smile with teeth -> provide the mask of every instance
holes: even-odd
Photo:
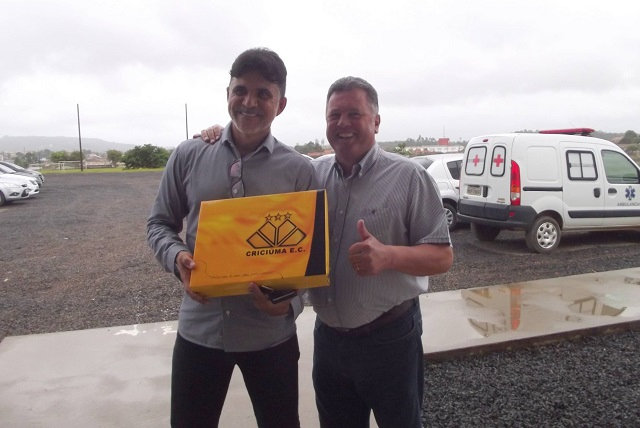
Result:
[[[239,115],[251,117],[259,116],[259,111],[251,110],[247,110],[241,109],[236,112],[239,114]]]
[[[340,138],[350,138],[354,136],[354,133],[339,133],[338,136]]]

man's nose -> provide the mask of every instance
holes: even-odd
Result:
[[[343,114],[341,115],[340,115],[337,122],[337,126],[342,127],[347,126],[350,124],[349,115],[347,114]]]
[[[256,95],[249,93],[244,96],[243,101],[243,105],[247,107],[255,107],[257,104],[257,99],[258,99]]]

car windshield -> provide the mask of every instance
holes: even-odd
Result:
[[[3,165],[16,171],[26,171],[24,168],[16,164],[9,162],[2,162],[1,165]]]

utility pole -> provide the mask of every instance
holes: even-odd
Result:
[[[185,119],[186,133],[186,137],[187,141],[189,139],[188,124],[188,116],[187,107],[187,103],[185,103]]]
[[[83,156],[81,140],[81,134],[80,121],[79,108],[79,104],[77,104],[77,111],[78,129],[79,141],[80,161],[80,167],[82,173],[83,171]]]

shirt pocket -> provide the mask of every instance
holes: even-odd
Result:
[[[365,226],[369,233],[375,237],[379,241],[383,243],[388,243],[389,241],[391,225],[390,222],[395,221],[392,217],[392,210],[388,207],[377,207],[373,208],[371,207],[363,210],[359,218],[364,220]]]

